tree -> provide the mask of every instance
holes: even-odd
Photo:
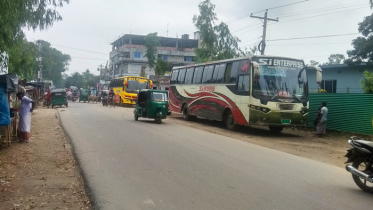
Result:
[[[257,55],[259,51],[257,46],[253,46],[253,47],[248,48],[250,49],[244,48],[246,49],[242,50],[242,53],[240,53],[244,56],[250,56]]]
[[[373,30],[373,14],[370,16],[368,16],[364,18],[363,22],[359,23],[359,25],[358,29],[361,34],[362,32],[363,37],[358,37],[352,41],[352,44],[354,49],[352,50],[347,51],[347,52],[349,59],[345,59],[345,63],[350,64],[358,64],[364,61],[368,62],[369,63],[373,63],[373,38],[372,34]]]
[[[149,66],[152,70],[154,67],[157,55],[157,46],[159,46],[160,45],[159,40],[160,42],[160,38],[158,37],[156,32],[154,33],[150,33],[144,38],[145,40],[146,53],[143,57],[147,57]]]
[[[42,40],[38,40],[37,43],[40,47],[40,56],[42,57],[42,61],[43,79],[48,79],[53,81],[56,86],[61,86],[63,81],[62,80],[62,73],[63,73],[68,70],[69,63],[71,59],[70,55],[64,54],[60,51],[52,47],[49,42],[47,42]],[[34,62],[34,69],[39,69],[39,62]]]
[[[9,62],[8,67],[9,73],[17,73],[21,78],[28,79],[32,79],[34,74],[37,70],[37,66],[35,66],[35,62],[37,47],[34,43],[30,42],[23,38],[16,41],[18,42],[8,49],[9,58]]]
[[[0,1],[0,52],[7,52],[15,45],[20,43],[16,41],[25,38],[22,29],[25,27],[35,30],[38,28],[41,30],[43,30],[51,26],[56,21],[62,20],[62,18],[59,14],[56,9],[59,7],[63,7],[64,3],[69,3],[69,0],[25,0],[21,1],[15,0]],[[3,56],[0,56],[0,61],[3,61]]]
[[[332,65],[343,64],[344,60],[345,60],[345,56],[342,54],[331,54],[328,59],[328,62],[323,64],[324,65]]]
[[[321,65],[320,64],[320,63],[314,60],[310,60],[310,65],[317,66]]]
[[[158,58],[156,61],[155,68],[154,70],[158,80],[157,83],[157,87],[159,90],[160,84],[160,77],[164,75],[165,73],[166,72],[170,70],[170,68],[171,68],[169,63],[161,58]]]
[[[142,65],[141,68],[140,76],[142,77],[146,77],[147,76],[146,73],[146,66],[144,65]]]
[[[232,35],[227,24],[223,22],[215,26],[215,21],[218,21],[217,16],[214,10],[216,6],[209,1],[211,0],[205,0],[199,4],[199,10],[200,14],[193,17],[193,22],[196,28],[200,31],[202,39],[202,47],[195,50],[197,62],[201,62],[233,58],[243,54],[241,50],[238,46],[239,39]]]
[[[98,82],[99,82],[101,76],[92,74],[88,68],[86,71],[81,74],[77,72],[76,72],[69,76],[64,80],[64,87],[77,86],[75,87],[82,88],[95,87]]]
[[[365,78],[361,80],[361,85],[363,89],[364,93],[373,94],[373,76],[370,72],[366,70],[365,72],[364,70],[364,76]]]

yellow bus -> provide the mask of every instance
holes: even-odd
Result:
[[[115,103],[120,105],[127,104],[135,104],[137,97],[138,92],[143,89],[152,89],[153,85],[152,81],[145,77],[133,76],[125,76],[123,77],[115,78],[111,80],[109,87],[109,89],[113,89],[113,90],[115,94]]]

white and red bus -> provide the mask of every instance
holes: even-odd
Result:
[[[252,56],[218,61],[207,63],[173,68],[171,76],[171,84],[169,90],[169,109],[174,112],[182,112],[184,120],[189,120],[198,117],[225,122],[228,129],[234,130],[237,125],[246,125],[259,124],[269,126],[269,129],[274,132],[281,132],[285,126],[303,126],[307,124],[308,106],[308,84],[305,66],[303,60],[291,58],[271,56]],[[321,74],[320,68],[318,73]]]

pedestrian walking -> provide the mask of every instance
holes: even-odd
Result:
[[[327,106],[327,102],[322,102],[321,105],[321,109],[319,111],[319,117],[321,117],[318,123],[317,122],[316,130],[316,134],[321,137],[326,134],[326,124],[327,120],[328,110],[326,106]]]
[[[22,142],[27,142],[30,140],[31,134],[30,136],[31,126],[31,111],[32,113],[34,106],[35,108],[35,102],[29,98],[22,92],[18,92],[16,95],[17,97],[21,102],[20,108],[19,111],[19,123],[17,131],[17,136],[19,141]]]

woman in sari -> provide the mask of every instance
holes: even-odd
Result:
[[[32,112],[35,105],[35,102],[29,98],[25,96],[23,92],[19,92],[16,94],[17,98],[21,101],[21,104],[19,110],[19,123],[17,132],[17,136],[20,142],[27,142],[30,140],[31,134],[30,136],[31,126],[31,112]]]

